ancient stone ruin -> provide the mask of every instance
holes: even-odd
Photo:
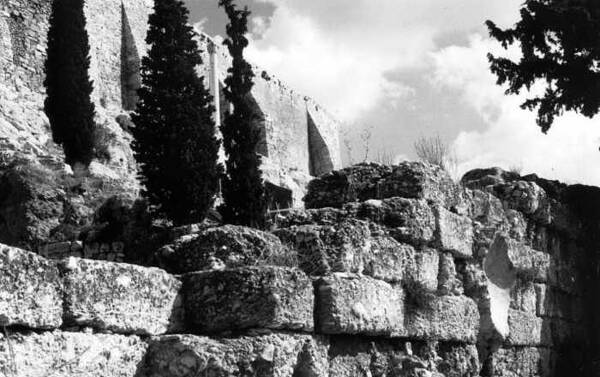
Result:
[[[60,150],[52,142],[48,122],[43,112],[43,71],[50,0],[0,0],[0,291],[0,376],[19,377],[182,377],[186,376],[287,377],[518,377],[595,376],[598,372],[598,270],[600,188],[560,183],[493,169],[469,171],[458,185],[442,169],[423,163],[405,163],[395,166],[364,164],[340,170],[337,123],[324,109],[259,68],[252,97],[261,116],[263,169],[276,209],[306,204],[306,209],[273,212],[269,232],[208,222],[173,229],[153,226],[145,207],[136,200],[139,190],[131,151],[128,114],[135,106],[140,59],[145,53],[146,23],[152,0],[87,0],[85,9],[91,46],[91,76],[95,84],[93,96],[106,159],[94,162],[84,178],[65,168]],[[199,33],[204,65],[198,68],[215,97],[217,122],[229,107],[220,92],[229,60],[219,42]]]
[[[397,166],[361,165],[328,174],[311,182],[306,200],[309,209],[275,215],[271,233],[235,226],[189,226],[173,230],[170,239],[156,251],[155,268],[71,257],[54,261],[8,245],[0,248],[0,323],[7,329],[0,339],[0,371],[10,376],[262,376],[316,377],[419,376],[547,377],[590,374],[597,356],[595,302],[597,292],[596,265],[599,189],[564,185],[530,176],[523,177],[496,169],[468,172],[461,185],[454,183],[442,169],[423,163],[404,163]]]
[[[106,161],[95,162],[91,170],[101,171],[103,175],[128,181],[129,190],[135,190],[135,163],[129,145],[130,141],[128,112],[135,109],[136,92],[140,84],[140,62],[147,50],[145,42],[148,15],[152,12],[153,1],[149,0],[85,0],[85,12],[91,49],[90,77],[94,83],[92,98],[97,110],[98,138],[105,147]],[[327,173],[341,166],[338,132],[339,124],[326,110],[309,98],[297,93],[259,67],[254,67],[256,76],[252,99],[260,118],[258,127],[262,132],[262,139],[257,152],[263,156],[263,172],[272,198],[272,207],[285,208],[301,206],[306,186],[311,177]],[[51,2],[46,0],[1,0],[0,6],[0,138],[4,160],[14,159],[14,154],[38,161],[61,162],[60,152],[52,142],[48,121],[43,111],[44,89],[43,85],[47,35]],[[199,33],[197,40],[202,51],[203,63],[198,69],[214,95],[218,111],[215,115],[218,122],[229,107],[222,95],[223,82],[231,60],[224,47]]]

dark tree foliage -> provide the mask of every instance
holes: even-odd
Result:
[[[141,71],[142,81],[136,113],[132,114],[134,140],[133,149],[141,169],[140,177],[145,187],[144,195],[149,201],[155,216],[164,216],[177,225],[202,221],[214,203],[222,168],[218,161],[219,142],[215,135],[216,127],[212,117],[214,110],[212,99],[201,78],[196,74],[196,66],[202,63],[192,27],[188,25],[188,11],[181,0],[155,0],[154,12],[149,19],[149,29],[146,41],[151,46],[148,56],[143,57]]]
[[[528,91],[537,80],[545,80],[545,92],[541,95],[528,99],[522,105],[523,109],[538,110],[537,122],[544,133],[548,131],[556,116],[561,115],[563,111],[575,111],[591,118],[598,113],[600,106],[600,0],[526,0],[521,10],[521,19],[513,28],[505,30],[500,29],[491,21],[486,22],[491,36],[501,42],[504,48],[516,42],[520,42],[522,57],[518,62],[488,54],[492,72],[498,76],[498,84],[508,83],[507,94],[517,94],[525,87]]]
[[[44,108],[45,112],[49,119],[54,142],[63,146],[67,164],[81,163],[87,166],[92,160],[94,153],[94,135],[95,127],[94,118],[95,108],[90,98],[94,86],[87,75],[90,64],[89,52],[90,50],[83,7],[84,0],[55,0],[52,4],[52,10],[48,35],[47,58],[45,65],[46,77],[44,83],[47,95]]]
[[[264,228],[266,220],[267,204],[260,166],[261,160],[255,150],[260,139],[260,133],[256,126],[258,116],[251,105],[249,96],[252,88],[254,75],[250,64],[244,59],[243,52],[248,45],[248,41],[245,36],[247,29],[247,19],[250,13],[247,8],[238,9],[232,0],[220,0],[219,5],[225,9],[229,19],[227,27],[227,39],[223,42],[228,48],[233,60],[232,66],[228,71],[228,76],[225,81],[225,97],[233,105],[233,111],[226,113],[221,129],[225,151],[228,157],[226,164],[227,172],[223,179],[222,190],[224,205],[220,208],[224,219],[228,223]]]

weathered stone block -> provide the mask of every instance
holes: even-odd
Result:
[[[438,288],[438,278],[440,267],[440,253],[436,250],[427,248],[417,251],[408,249],[409,253],[406,254],[406,259],[404,267],[404,275],[402,281],[408,291],[415,295],[419,295],[427,293],[435,293]]]
[[[520,276],[526,280],[533,280],[539,282],[544,282],[548,280],[549,272],[551,268],[551,255],[534,250],[527,246],[502,235],[498,235],[490,248],[505,255],[510,265],[516,272]]]
[[[331,336],[329,354],[330,358],[329,369],[329,376],[342,377],[402,376],[455,377],[478,377],[480,370],[477,349],[474,345],[413,341],[409,342],[399,339],[380,339],[339,336]]]
[[[148,268],[132,265],[75,258],[69,258],[60,263],[64,274],[65,304],[65,315],[66,321],[82,326],[87,326],[102,330],[108,330],[116,333],[154,335],[165,333],[169,331],[182,330],[183,306],[180,294],[181,282],[176,278],[157,268]]]
[[[365,221],[349,220],[333,225],[308,225],[294,226],[276,231],[276,235],[293,248],[297,255],[299,267],[307,274],[315,276],[323,275],[332,272],[353,272],[357,273],[362,271],[365,259],[371,254],[370,243],[371,233],[368,225]]]
[[[327,334],[359,334],[373,336],[387,336],[405,333],[404,326],[404,294],[402,290],[382,281],[362,276],[337,273],[324,278],[317,282],[316,297],[316,317],[318,331]]]
[[[63,304],[61,282],[58,269],[55,264],[35,254],[19,249],[0,244],[0,326],[12,326],[17,325],[37,329],[49,329],[58,328],[62,323]]]
[[[221,227],[210,228],[193,235],[184,236],[175,241],[173,245],[169,245],[169,253],[161,253],[161,262],[168,271],[174,273],[183,273],[216,269],[233,268],[257,265],[258,263],[269,264],[274,264],[285,259],[290,252],[277,237],[272,234],[241,226],[226,225]]]
[[[414,304],[408,307],[405,314],[406,330],[405,336],[412,338],[427,340],[456,341],[457,342],[474,343],[477,337],[479,326],[479,312],[476,303],[470,298],[463,296],[443,296],[439,297],[433,296],[427,301],[422,301]]]
[[[438,293],[442,295],[462,295],[464,292],[462,281],[458,278],[454,258],[451,253],[442,253],[440,257],[438,283]]]
[[[489,364],[491,367],[490,376],[495,377],[551,377],[552,354],[550,350],[542,348],[524,347],[516,348],[502,348],[493,353],[490,357]]]
[[[321,208],[328,207],[341,208],[344,204],[357,201],[362,201],[379,198],[379,183],[381,179],[389,175],[392,171],[392,167],[376,164],[360,164],[337,171],[332,172],[315,179],[310,182],[307,189],[307,193],[304,199],[306,208]]]
[[[313,325],[314,294],[311,280],[299,269],[276,267],[251,267],[236,269],[191,273],[184,276],[185,307],[188,330],[193,333],[202,334],[218,333],[224,331],[254,328],[283,329],[305,331],[312,331]]]
[[[545,324],[543,319],[536,316],[535,313],[531,313],[510,309],[508,315],[509,334],[506,340],[506,344],[514,346],[530,346],[551,345],[551,339],[550,328],[547,323]]]
[[[158,337],[151,341],[140,376],[149,377],[212,376],[240,376],[285,377],[299,376],[328,377],[328,343],[324,338],[305,335],[272,334],[259,336],[246,336],[235,338],[215,339],[189,335],[174,335]]]
[[[473,250],[473,229],[472,222],[469,218],[455,214],[438,205],[435,209],[438,237],[437,243],[442,250],[450,252],[455,256],[461,258],[468,258],[472,257]]]
[[[356,215],[360,218],[364,218],[388,227],[391,235],[400,241],[415,245],[427,244],[435,240],[436,219],[433,211],[426,200],[422,199],[410,199],[395,197],[382,200],[369,200],[359,204],[352,205],[355,209]]]
[[[511,298],[510,307],[516,310],[532,313],[536,313],[537,303],[535,285],[530,282],[518,282],[516,286],[510,290],[510,294]]]
[[[425,162],[403,162],[398,165],[393,167],[393,171],[379,182],[379,198],[401,197],[419,199],[424,199],[428,201],[437,203],[449,209],[458,205],[460,201],[460,188],[455,184],[446,171],[439,167]]]
[[[9,372],[8,376],[47,377],[70,377],[74,376],[97,377],[130,377],[137,376],[138,368],[146,352],[147,344],[136,336],[76,333],[56,331],[40,333],[24,333],[11,335],[9,343],[4,335],[0,333],[0,371]]]
[[[437,352],[441,360],[437,361],[437,370],[446,377],[475,377],[480,375],[480,367],[478,351],[475,345],[468,345],[449,343],[441,343]]]

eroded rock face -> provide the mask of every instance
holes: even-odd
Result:
[[[289,251],[275,235],[250,228],[230,225],[223,226],[205,229],[196,234],[183,236],[177,239],[174,243],[159,250],[161,263],[169,271],[175,273],[182,273],[218,269],[233,268],[263,264],[282,264],[289,255]]]
[[[0,326],[23,326],[35,329],[54,329],[60,327],[62,323],[62,309],[63,305],[62,284],[57,266],[53,263],[30,252],[0,244]]]
[[[0,333],[0,370],[12,376],[43,377],[71,377],[75,376],[98,377],[131,377],[135,376],[146,352],[147,344],[137,336],[78,333],[56,331],[41,333],[22,333],[9,336],[10,340]]]
[[[68,323],[86,327],[92,327],[98,330],[129,334],[154,335],[183,330],[183,302],[180,294],[181,282],[176,278],[157,268],[146,268],[132,265],[75,258],[70,258],[60,263],[64,276],[65,318]]]
[[[311,332],[313,328],[314,293],[311,280],[300,270],[291,268],[273,267],[251,267],[207,272],[190,273],[184,276],[186,323],[189,330],[194,333],[201,334],[219,333],[230,330],[241,330],[255,328],[282,329]]]
[[[217,339],[188,335],[176,335],[159,337],[150,342],[146,363],[140,375],[142,377],[223,376],[290,377],[296,376],[321,377],[328,376],[328,343],[325,338],[294,334],[272,334],[270,335],[244,336],[233,339]]]

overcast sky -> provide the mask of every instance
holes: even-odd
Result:
[[[506,168],[521,168],[523,172],[566,181],[600,185],[600,118],[590,120],[574,114],[567,114],[558,120],[546,136],[536,127],[534,114],[519,109],[522,98],[504,96],[503,89],[495,85],[495,78],[489,71],[486,54],[490,52],[501,53],[498,44],[489,39],[483,23],[490,18],[503,27],[516,23],[521,0],[245,0],[253,13],[251,24],[251,45],[248,51],[249,60],[265,68],[298,90],[314,98],[343,120],[347,134],[354,142],[355,160],[360,159],[360,134],[364,128],[372,129],[372,158],[382,151],[400,157],[414,158],[412,145],[417,138],[438,135],[454,148],[461,172],[476,167],[500,166]],[[198,23],[209,35],[224,34],[225,16],[216,6],[217,0],[185,0],[191,12],[191,22]]]

